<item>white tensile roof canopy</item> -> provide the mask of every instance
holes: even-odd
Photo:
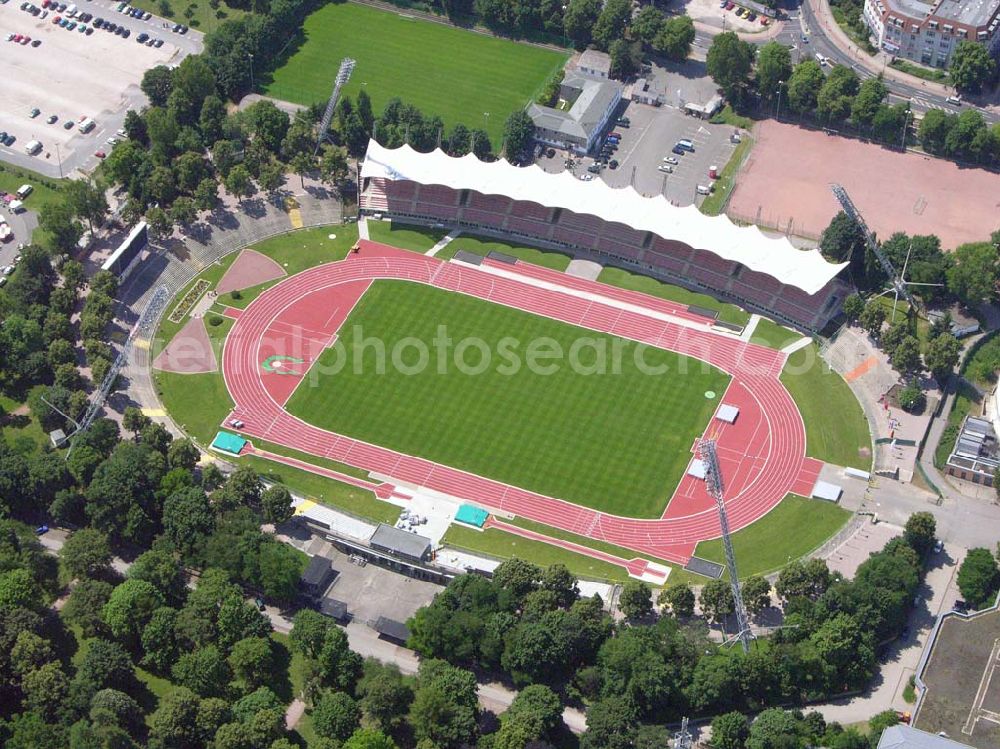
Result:
[[[725,216],[705,216],[694,206],[676,207],[661,196],[644,197],[631,188],[612,188],[599,179],[584,183],[567,172],[549,173],[536,166],[516,167],[503,160],[484,163],[472,154],[452,158],[439,149],[427,154],[418,152],[406,145],[391,150],[370,139],[362,170],[362,177],[440,185],[457,190],[471,190],[488,195],[499,195],[515,200],[533,202],[549,208],[559,208],[623,224],[639,231],[649,231],[665,239],[681,242],[773,277],[782,283],[795,286],[809,294],[817,293],[848,264],[827,263],[818,250],[799,250],[785,238],[769,238],[756,227],[740,227]]]

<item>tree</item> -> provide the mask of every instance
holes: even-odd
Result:
[[[188,226],[196,221],[197,215],[197,209],[193,199],[185,196],[182,196],[175,199],[169,210],[168,215],[171,222],[183,226]]]
[[[650,588],[638,580],[628,580],[624,585],[619,598],[618,607],[627,619],[640,619],[652,613],[652,598]]]
[[[262,492],[261,499],[262,518],[265,522],[277,525],[285,522],[293,516],[292,499],[290,492],[284,485],[274,484]]]
[[[97,529],[85,528],[71,534],[63,546],[60,555],[63,565],[73,578],[95,577],[106,571],[110,567],[112,556],[107,537]]]
[[[350,164],[346,148],[326,145],[323,150],[320,160],[319,171],[323,181],[338,189],[347,179],[350,173]]]
[[[911,375],[918,372],[921,368],[920,342],[912,335],[907,335],[890,353],[891,360],[894,367],[903,375]]]
[[[871,744],[876,745],[879,743],[882,733],[887,728],[899,724],[900,720],[898,712],[894,710],[887,710],[873,716],[869,721],[869,735]]]
[[[342,745],[342,749],[397,749],[393,741],[380,731],[369,728],[360,728],[354,732],[350,738]],[[275,749],[274,744],[270,749]]]
[[[147,70],[143,76],[140,87],[149,100],[151,105],[155,107],[164,107],[173,88],[173,70],[163,65],[159,65]]]
[[[859,86],[859,80],[856,73],[849,67],[841,65],[835,65],[821,87],[817,96],[816,113],[818,117],[830,123],[835,123],[845,120],[850,114]]]
[[[367,724],[373,724],[390,733],[402,723],[413,697],[412,690],[404,681],[397,667],[369,660],[365,664],[365,673],[358,683],[357,688],[359,704]]]
[[[270,640],[262,637],[249,637],[236,642],[229,655],[228,662],[234,676],[243,681],[247,688],[252,688],[263,685],[270,675],[273,667],[273,655]]]
[[[177,611],[169,607],[161,607],[155,610],[143,630],[141,636],[141,647],[144,654],[142,660],[143,665],[158,673],[169,673],[170,668],[177,659],[178,653],[178,646],[176,634]]]
[[[943,385],[950,376],[959,360],[961,345],[957,339],[949,333],[943,333],[931,339],[928,345],[924,358],[927,367],[938,382]]]
[[[799,746],[802,731],[798,721],[791,713],[777,707],[762,711],[751,724],[745,749],[776,749]]]
[[[513,556],[499,565],[494,572],[493,582],[498,588],[507,590],[518,600],[522,599],[530,592],[536,589],[541,575],[541,569],[537,566]]]
[[[749,736],[749,723],[746,717],[738,712],[731,712],[716,716],[711,723],[712,734],[711,745],[713,749],[743,749],[746,741]]]
[[[792,110],[800,114],[805,114],[813,111],[816,107],[819,92],[825,82],[826,78],[820,65],[814,60],[808,59],[795,66],[788,81],[788,103]]]
[[[186,687],[202,697],[215,697],[224,695],[230,678],[229,668],[224,657],[214,645],[207,645],[192,652],[182,654],[170,671],[174,680],[178,685]]]
[[[936,520],[932,512],[921,511],[912,514],[908,519],[904,527],[904,539],[917,553],[921,557],[926,556],[933,548],[936,542]]]
[[[592,30],[601,12],[602,7],[601,0],[570,0],[563,15],[565,35],[574,43],[575,48],[582,50],[589,44],[592,38]]]
[[[526,687],[519,692],[501,718],[501,723],[514,722],[520,722],[532,726],[537,732],[536,738],[551,737],[562,723],[562,717],[563,707],[559,698],[551,688],[540,684],[534,684]]]
[[[844,299],[843,310],[845,315],[849,321],[853,323],[858,321],[865,308],[865,303],[861,296],[857,293],[853,293]]]
[[[964,598],[973,609],[981,608],[990,603],[1000,587],[1000,571],[994,558],[988,549],[976,548],[969,551],[959,570],[957,580],[959,588]]]
[[[35,712],[47,721],[56,722],[69,692],[69,681],[59,662],[49,662],[23,675],[20,686],[24,696],[24,707],[28,710]]]
[[[227,192],[232,195],[240,202],[245,198],[253,194],[254,188],[249,172],[245,166],[241,164],[236,164],[229,172],[224,181],[224,185]]]
[[[947,270],[948,290],[969,304],[976,304],[990,301],[995,297],[998,274],[998,248],[990,242],[979,242],[960,245],[953,253],[955,264]]]
[[[633,746],[638,725],[634,711],[628,701],[623,697],[614,696],[604,698],[592,704],[586,713],[587,729],[581,738],[580,745],[581,749],[629,749]]]
[[[657,52],[674,61],[684,61],[688,56],[695,37],[695,28],[692,20],[688,15],[670,16],[662,26],[652,42],[652,46]]]
[[[347,694],[343,692],[325,691],[313,708],[312,714],[313,724],[317,733],[321,736],[339,741],[343,741],[350,737],[359,726],[360,718],[360,711],[355,701]]]
[[[771,584],[764,578],[758,575],[754,575],[746,579],[741,586],[741,590],[745,606],[750,615],[753,616],[758,614],[771,605]]]
[[[957,90],[978,93],[982,88],[996,73],[996,62],[983,44],[965,40],[958,43],[952,54],[949,69],[952,79]]]
[[[658,603],[662,605],[669,605],[671,612],[674,616],[687,618],[694,614],[695,602],[695,594],[688,583],[678,583],[666,588],[661,592],[658,599]]]
[[[113,590],[109,599],[102,611],[102,616],[112,634],[117,638],[131,644],[138,644],[143,628],[147,625],[155,610],[163,605],[163,597],[153,585],[143,580],[135,579],[128,579]]]
[[[797,597],[803,597],[815,600],[825,592],[829,586],[831,581],[830,573],[824,560],[820,559],[811,559],[807,561],[795,560],[784,567],[780,573],[775,588],[776,593],[783,599],[787,601]]]
[[[859,318],[859,324],[868,334],[874,338],[878,337],[886,318],[886,313],[884,308],[876,298],[867,303]]]
[[[149,747],[162,747],[162,749],[182,749],[186,747],[203,746],[201,732],[198,725],[199,697],[189,689],[181,687],[172,689],[160,699],[158,707],[150,718]]]
[[[918,130],[918,136],[925,150],[931,153],[942,153],[949,134],[957,118],[942,110],[933,109],[925,113]]]
[[[109,209],[103,187],[92,180],[71,180],[63,187],[63,197],[72,210],[75,216],[87,222],[90,231],[93,236],[95,224],[101,224]]]
[[[414,699],[410,709],[409,720],[418,742],[428,740],[443,749],[456,748],[466,743],[474,743],[477,730],[478,704],[476,678],[471,672],[456,668],[440,660],[427,659],[421,662]]]
[[[209,211],[214,209],[217,205],[219,201],[218,194],[218,186],[215,180],[209,176],[200,181],[194,193],[194,202],[195,206],[198,210]]]
[[[127,652],[117,643],[101,639],[86,640],[87,647],[82,661],[78,667],[74,682],[74,687],[80,687],[91,696],[101,689],[112,688],[127,693],[134,691],[137,685],[132,662]]]
[[[300,185],[304,190],[304,177],[315,169],[315,160],[310,153],[303,153],[296,153],[289,164],[293,172],[300,177]]]
[[[630,0],[605,0],[604,4],[591,31],[592,40],[599,50],[608,51],[613,42],[624,37],[626,26],[630,18],[632,7]]]
[[[824,230],[820,238],[819,249],[826,259],[836,263],[848,261],[855,257],[859,250],[864,248],[864,236],[859,225],[843,211],[839,211]]]
[[[205,540],[211,533],[215,525],[215,518],[208,499],[201,487],[189,487],[169,496],[163,505],[163,522],[164,534],[185,558],[189,558],[203,546]]]
[[[110,725],[125,729],[130,733],[134,733],[144,728],[144,717],[142,709],[136,701],[126,693],[113,689],[105,689],[96,693],[93,697],[90,704],[90,719],[97,725]]]
[[[303,569],[301,553],[289,546],[272,538],[267,538],[260,548],[258,558],[260,587],[266,597],[282,603],[293,602],[298,594],[298,585]]]
[[[327,632],[332,625],[330,620],[318,612],[310,609],[300,609],[293,618],[293,625],[289,637],[293,649],[309,658],[317,659],[323,647]]]
[[[350,649],[346,634],[340,628],[332,627],[327,630],[324,636],[323,646],[317,656],[319,673],[324,683],[340,690],[352,690],[361,672],[362,660],[359,655]]]
[[[642,61],[642,47],[638,42],[630,42],[624,39],[618,39],[612,42],[609,52],[610,62],[610,76],[617,79],[624,80],[636,73],[640,68]]]
[[[730,100],[737,102],[741,100],[743,90],[748,86],[755,54],[753,45],[743,41],[733,32],[725,32],[716,36],[707,54],[706,63],[707,72]]]
[[[720,578],[711,580],[703,586],[699,599],[702,612],[705,616],[714,621],[719,622],[734,611],[734,604],[732,591],[729,583]]]
[[[534,123],[526,111],[519,109],[514,112],[507,118],[504,128],[504,153],[508,161],[516,165],[529,158],[530,151],[534,140]]]
[[[925,403],[925,397],[920,387],[918,382],[910,382],[899,391],[898,398],[901,406],[904,410],[915,413],[919,412],[923,407]]]
[[[541,589],[555,593],[558,606],[567,607],[579,598],[578,581],[563,564],[558,563],[547,566],[542,572]]]
[[[860,129],[871,127],[878,112],[889,93],[888,88],[880,77],[866,79],[861,84],[852,104],[850,117],[852,124]]]
[[[72,208],[66,203],[62,201],[43,204],[39,214],[39,226],[50,235],[54,248],[64,253],[71,253],[82,235],[82,229],[76,221]]]
[[[152,420],[137,407],[133,406],[127,406],[123,414],[122,426],[126,430],[132,432],[135,440],[138,440],[140,433]]]
[[[101,616],[102,609],[110,597],[113,587],[110,583],[101,580],[83,579],[74,588],[62,611],[62,615],[67,623],[80,627],[84,637],[95,637],[104,626]]]
[[[650,4],[641,7],[631,23],[630,28],[632,36],[638,39],[647,45],[651,45],[662,29],[665,22],[664,14],[654,5]]]
[[[792,75],[791,56],[788,47],[775,41],[771,41],[763,45],[758,52],[755,75],[758,91],[765,100],[773,100],[780,92],[784,84],[788,83]]]
[[[185,438],[174,440],[170,445],[167,452],[167,462],[171,469],[180,468],[191,472],[197,464],[201,454],[199,450],[190,439]]]
[[[135,559],[128,571],[127,575],[129,579],[142,580],[152,585],[166,601],[175,604],[181,604],[186,594],[185,583],[185,576],[180,564],[173,555],[159,548],[155,548],[145,552]]]
[[[145,212],[145,219],[151,233],[158,238],[167,238],[171,233],[172,229],[172,225],[169,214],[165,210],[158,206],[152,206]]]

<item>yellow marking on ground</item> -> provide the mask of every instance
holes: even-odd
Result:
[[[310,499],[305,499],[295,508],[294,515],[300,515],[312,508],[318,505],[318,502]]]
[[[140,338],[136,338],[133,342],[134,346],[141,349],[146,350],[150,349],[150,342],[148,339]]]
[[[304,225],[299,208],[291,208],[288,213],[291,225],[295,229],[301,229]]]
[[[143,408],[141,410],[144,415],[151,417],[164,417],[166,414],[165,410],[161,408]]]

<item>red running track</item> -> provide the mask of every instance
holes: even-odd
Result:
[[[318,428],[288,414],[282,407],[320,353],[335,340],[337,330],[374,279],[409,280],[507,305],[575,325],[635,340],[708,362],[733,376],[723,401],[740,407],[740,417],[733,426],[714,420],[709,427],[718,442],[723,473],[727,480],[726,503],[732,530],[743,528],[769,512],[790,492],[809,495],[822,463],[805,457],[805,432],[800,413],[778,377],[785,362],[785,354],[709,331],[706,320],[633,292],[623,295],[598,282],[570,279],[562,289],[532,285],[528,276],[554,283],[558,280],[529,266],[505,266],[522,274],[525,280],[499,276],[465,264],[450,263],[362,240],[360,253],[339,262],[311,268],[266,290],[238,316],[223,350],[223,375],[236,406],[231,416],[243,420],[246,434],[480,504],[485,507],[538,521],[547,525],[682,564],[687,562],[698,542],[721,535],[716,510],[701,481],[684,476],[661,518],[641,519],[618,516],[526,490]],[[572,294],[569,288],[644,306],[661,317]],[[286,357],[276,371],[263,371],[262,361],[275,355]],[[688,326],[662,319],[665,313],[688,320]]]

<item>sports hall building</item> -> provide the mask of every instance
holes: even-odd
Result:
[[[740,227],[725,216],[707,217],[694,206],[676,207],[660,196],[647,199],[630,188],[614,189],[599,180],[584,183],[568,173],[551,174],[536,166],[517,168],[502,160],[488,163],[470,155],[454,158],[441,151],[420,153],[407,146],[390,150],[371,140],[361,170],[360,211],[411,222],[439,224],[472,233],[506,237],[656,277],[737,304],[803,330],[820,330],[837,315],[850,287],[838,277],[847,264],[828,263],[817,250],[798,250],[784,237],[769,237],[755,227]]]

